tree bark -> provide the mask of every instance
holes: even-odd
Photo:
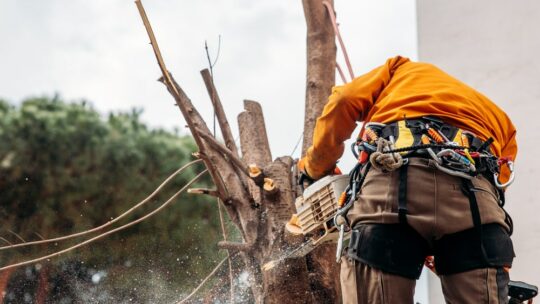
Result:
[[[226,116],[218,94],[213,81],[213,78],[208,69],[203,69],[201,73],[213,106],[214,107],[219,126],[226,146],[229,149],[237,156],[239,156],[237,148]]]
[[[330,18],[322,0],[302,0],[307,27],[307,60],[306,91],[304,133],[302,149],[302,156],[313,143],[313,133],[317,119],[321,114],[335,83],[336,49],[334,31]],[[336,303],[340,297],[339,268],[334,259],[336,248],[335,244],[327,244],[318,247],[307,256],[307,263],[310,274],[310,284],[314,291],[314,295],[316,303]],[[334,0],[327,0],[332,7]]]
[[[306,82],[306,94],[303,143],[302,148],[302,156],[306,153],[308,148],[312,145],[313,139],[313,133],[316,120],[320,115],[335,82],[336,50],[334,32],[331,21],[322,0],[302,0],[307,28],[307,59]],[[333,0],[326,0],[330,3],[333,7]]]
[[[220,248],[238,253],[244,263],[249,274],[251,289],[256,303],[332,303],[339,302],[338,286],[335,282],[338,274],[332,262],[334,254],[332,247],[324,247],[308,258],[289,259],[266,271],[261,268],[265,263],[279,258],[304,239],[284,234],[284,225],[295,210],[294,206],[296,177],[293,173],[294,161],[289,157],[282,157],[272,160],[262,109],[259,102],[244,100],[244,110],[238,117],[242,155],[240,159],[219,97],[209,74],[203,70],[202,72],[226,144],[222,144],[213,137],[206,124],[185,93],[167,70],[141,1],[135,0],[142,18],[163,76],[161,80],[175,100],[191,131],[200,150],[198,154],[204,161],[217,188],[213,194],[221,199],[232,221],[240,231],[242,242],[220,242]],[[321,0],[303,0],[308,30],[308,67],[306,97],[306,117],[303,151],[310,145],[315,119],[320,114],[334,81],[335,51],[333,29]]]

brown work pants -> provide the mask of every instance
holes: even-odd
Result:
[[[436,169],[432,160],[420,158],[411,158],[409,162],[407,188],[407,223],[429,243],[444,236],[472,228],[473,222],[468,198],[461,190],[462,179],[449,175]],[[341,265],[341,279],[343,298],[343,303],[379,303],[383,304],[404,303],[412,303],[416,280],[384,272],[358,261],[344,256]],[[358,224],[399,224],[397,212],[399,172],[383,172],[373,169],[368,172],[358,200],[347,216],[353,227]],[[449,275],[440,276],[444,295],[448,303],[506,303],[508,276],[502,268],[482,268]],[[491,183],[481,176],[472,180],[474,187],[480,190],[475,193],[483,224],[496,223],[507,228],[504,211],[498,206],[498,193]]]

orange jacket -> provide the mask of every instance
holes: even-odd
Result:
[[[329,173],[344,152],[344,141],[350,137],[356,126],[356,121],[370,121],[388,123],[408,118],[416,118],[428,115],[438,116],[447,123],[472,132],[485,141],[490,136],[495,140],[491,147],[493,153],[498,156],[509,156],[514,160],[517,152],[517,145],[515,140],[516,130],[507,115],[484,95],[447,74],[431,64],[413,62],[400,56],[390,59],[383,65],[355,79],[346,85],[334,87],[328,102],[316,124],[313,140],[313,146],[309,148],[303,161],[307,172],[312,178],[319,178]],[[507,180],[508,172],[502,172],[501,181]]]

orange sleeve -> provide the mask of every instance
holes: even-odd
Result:
[[[344,141],[350,137],[356,126],[356,121],[363,121],[382,92],[391,79],[394,71],[403,64],[410,60],[399,56],[390,59],[383,65],[355,79],[346,85],[334,87],[333,91],[316,124],[313,137],[313,146],[308,149],[305,159],[305,169],[311,177],[317,179],[331,172],[335,166],[337,160],[342,156],[344,149]]]
[[[514,161],[515,161],[517,154],[517,149],[518,151],[517,144],[515,136],[516,138],[516,131],[513,126],[513,125],[508,126],[511,127],[511,132],[508,140],[506,144],[502,147],[501,156],[504,157],[509,157]],[[510,172],[507,166],[502,166],[499,180],[502,184],[509,180],[510,174]]]

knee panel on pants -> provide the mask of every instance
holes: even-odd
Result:
[[[429,254],[428,244],[417,232],[408,225],[396,224],[362,224],[356,226],[351,235],[349,246],[348,255],[352,258],[384,272],[398,275],[412,279],[418,279],[422,270],[425,258]]]
[[[506,266],[511,266],[515,254],[514,253],[512,242],[507,231],[501,226],[496,224],[481,225],[481,235],[478,228],[473,228],[445,236],[438,240],[434,241],[435,266],[438,273],[444,275],[454,274],[474,269],[492,267],[498,268]]]

